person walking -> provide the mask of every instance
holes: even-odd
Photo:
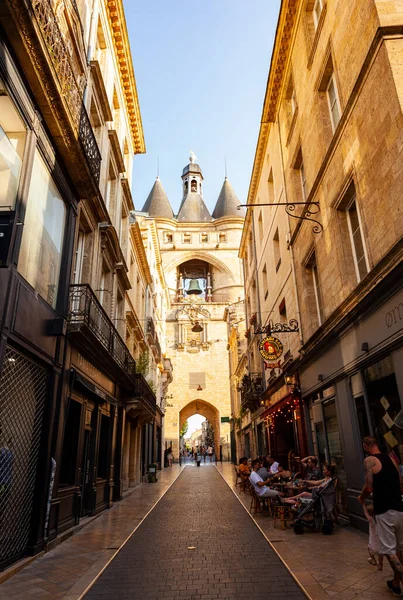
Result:
[[[208,448],[207,453],[209,457],[211,463],[213,460],[213,447],[210,445]]]
[[[169,469],[170,467],[172,470],[172,466],[174,458],[174,457],[171,446],[167,450],[167,455]]]
[[[386,582],[389,590],[396,596],[402,596],[401,583],[403,576],[402,556],[403,546],[403,504],[401,496],[401,485],[398,467],[388,454],[381,453],[376,439],[369,436],[364,438],[363,443],[364,450],[368,456],[364,459],[365,483],[358,500],[363,506],[367,497],[372,493],[376,528],[379,540],[379,554],[386,556],[394,572],[394,578]]]

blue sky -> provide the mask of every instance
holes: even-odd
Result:
[[[213,209],[225,176],[224,161],[227,157],[228,177],[241,201],[245,203],[248,190],[279,9],[280,0],[206,0],[195,2],[188,0],[125,0],[124,4],[138,89],[147,153],[136,157],[133,175],[133,194],[136,210],[141,208],[155,180],[158,155],[160,178],[173,208],[177,212],[181,199],[181,171],[188,162],[189,150],[195,151],[204,176],[204,199],[209,209]]]

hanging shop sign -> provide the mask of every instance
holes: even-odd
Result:
[[[261,341],[259,345],[259,351],[264,360],[271,361],[278,359],[283,353],[283,345],[281,341],[276,337],[268,336]]]

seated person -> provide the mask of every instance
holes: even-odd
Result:
[[[247,457],[243,457],[241,458],[240,458],[238,471],[243,481],[246,481],[249,476],[250,476],[251,472],[248,465],[248,461]]]
[[[271,474],[275,474],[278,472],[278,468],[279,464],[280,463],[276,462],[274,458],[270,456],[268,456],[267,459],[267,461],[269,465],[269,471]]]
[[[271,489],[267,486],[268,480],[264,481],[257,472],[260,466],[260,460],[256,459],[252,461],[252,468],[253,470],[249,478],[257,495],[261,498],[274,497],[282,496],[285,495],[275,490]]]
[[[314,456],[309,456],[301,460],[301,463],[304,467],[306,471],[305,474],[305,480],[321,480],[321,474],[320,470],[318,466],[318,459]]]
[[[304,480],[310,487],[318,489],[322,489],[327,486],[334,476],[335,469],[335,465],[326,464],[323,470],[324,475],[324,479],[313,481],[315,480]],[[302,498],[312,498],[312,493],[307,491],[299,494],[295,496],[284,499],[283,502],[290,504],[294,504]]]
[[[272,478],[278,481],[282,482],[290,480],[292,475],[290,471],[284,469],[279,463],[278,468],[278,470],[277,474]]]
[[[263,480],[267,480],[268,479],[272,476],[269,471],[269,463],[268,463],[265,458],[262,462],[261,460],[261,465],[257,472]]]

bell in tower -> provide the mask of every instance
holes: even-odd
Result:
[[[199,295],[203,293],[202,289],[200,287],[198,279],[192,279],[189,284],[189,286],[187,290],[186,291],[188,295]]]

